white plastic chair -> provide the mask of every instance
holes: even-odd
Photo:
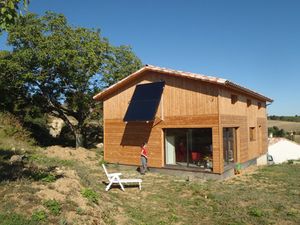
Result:
[[[123,174],[121,173],[108,173],[108,172],[104,164],[102,164],[102,166],[109,181],[109,183],[105,189],[107,191],[109,190],[112,184],[119,184],[122,190],[125,191],[123,184],[126,183],[138,183],[140,191],[141,189],[141,187],[142,179],[122,179],[119,177]]]

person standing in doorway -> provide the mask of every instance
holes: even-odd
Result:
[[[147,143],[146,142],[142,144],[141,149],[141,166],[140,171],[143,176],[148,169],[147,167],[148,157],[148,151],[146,147],[147,147]]]

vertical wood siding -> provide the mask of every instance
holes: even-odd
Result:
[[[212,128],[213,137],[213,172],[218,173],[223,173],[223,127],[238,127],[238,162],[244,162],[258,156],[266,151],[266,107],[265,102],[261,102],[262,107],[258,109],[258,101],[242,94],[232,92],[216,85],[199,81],[170,76],[153,72],[147,72],[131,83],[124,86],[112,95],[108,96],[104,101],[104,156],[106,161],[113,163],[117,163],[133,165],[140,165],[140,146],[144,141],[148,142],[149,156],[149,166],[156,167],[164,167],[164,129],[169,128]],[[160,81],[163,80],[166,82],[162,99],[158,108],[155,121],[152,123],[139,122],[124,124],[123,119],[125,114],[130,100],[137,84]],[[249,126],[257,126],[256,133],[260,125],[262,139],[249,143]],[[238,101],[233,106],[231,103],[231,94],[238,95]],[[247,108],[247,99],[251,99],[252,105]]]

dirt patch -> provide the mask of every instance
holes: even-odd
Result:
[[[43,184],[38,185],[41,190],[37,192],[37,196],[43,199],[55,199],[59,201],[64,201],[68,195],[73,195],[78,192],[82,189],[82,187],[79,181],[79,178],[74,170],[63,170],[63,177],[58,179],[54,182],[47,185],[41,185]]]
[[[59,158],[63,160],[73,160],[82,162],[88,165],[95,165],[99,159],[96,154],[96,153],[90,150],[83,148],[76,148],[78,149],[67,147],[56,146],[53,146],[46,148],[45,155],[49,157],[55,157]]]

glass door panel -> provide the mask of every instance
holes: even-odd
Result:
[[[166,136],[166,164],[172,165],[176,164],[175,149],[175,136]]]
[[[236,161],[236,128],[223,128],[223,149],[224,161],[224,165],[227,165]]]
[[[212,128],[199,128],[181,129],[177,129],[166,129],[165,132],[166,136],[165,137],[165,146],[166,165],[172,165],[176,164],[178,166],[191,167],[207,169],[212,170]],[[175,156],[175,164],[174,161],[174,154]]]

